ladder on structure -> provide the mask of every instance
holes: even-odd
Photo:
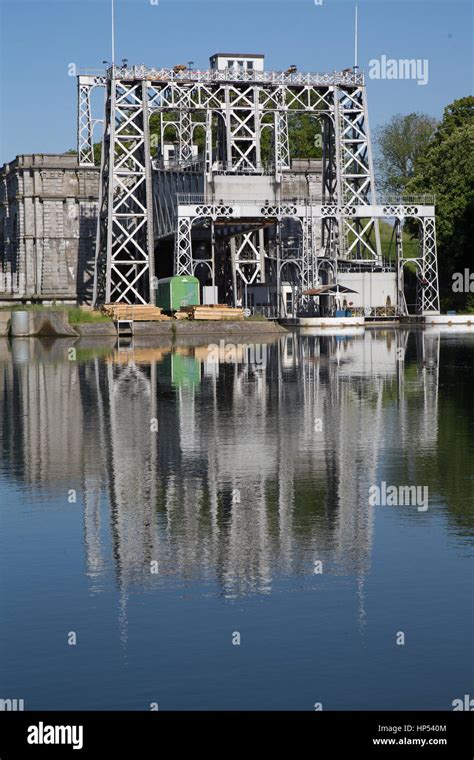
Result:
[[[134,331],[133,308],[131,305],[125,309],[115,321],[117,332],[118,350],[125,349],[134,349]],[[121,338],[127,341],[126,345],[121,345]]]

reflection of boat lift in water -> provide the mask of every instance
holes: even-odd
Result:
[[[363,583],[370,568],[374,509],[365,509],[366,483],[377,482],[380,451],[383,452],[383,403],[389,379],[399,367],[402,374],[408,331],[393,331],[383,343],[366,330],[365,346],[382,344],[382,363],[376,351],[364,350],[364,341],[346,341],[346,331],[340,330],[343,344],[328,335],[326,341],[315,341],[297,332],[284,335],[274,344],[278,356],[278,398],[280,407],[276,423],[278,446],[262,447],[261,473],[254,466],[248,481],[257,482],[255,499],[246,513],[246,485],[242,474],[248,465],[245,446],[227,437],[228,420],[223,418],[215,374],[208,378],[210,403],[206,402],[206,419],[203,418],[194,388],[180,387],[168,421],[179,432],[179,450],[183,459],[177,472],[173,469],[160,478],[149,477],[158,471],[159,438],[154,434],[143,436],[147,424],[138,425],[134,432],[129,418],[144,421],[160,416],[167,417],[170,404],[157,408],[159,381],[156,363],[143,361],[144,367],[123,367],[110,363],[105,377],[109,384],[102,409],[104,450],[107,450],[107,461],[104,465],[114,521],[113,544],[120,592],[121,640],[126,643],[126,603],[128,590],[136,581],[144,585],[153,582],[147,562],[160,556],[160,573],[209,572],[220,557],[224,593],[235,597],[251,588],[269,593],[274,570],[267,543],[273,509],[266,496],[266,483],[274,478],[274,463],[278,463],[279,556],[284,567],[292,568],[296,501],[301,497],[295,492],[299,472],[288,452],[296,445],[308,452],[316,452],[313,467],[325,463],[331,489],[326,497],[326,518],[333,532],[336,564],[357,579],[359,621],[363,632],[365,624]],[[232,398],[236,419],[245,414],[258,421],[271,411],[265,409],[271,399],[266,392],[266,366],[236,365]],[[97,497],[86,512],[90,574],[99,574],[102,568],[98,544],[101,534],[98,510],[101,507]],[[206,513],[209,498],[209,537],[206,536],[206,554],[189,550],[186,556],[175,549],[182,549],[179,520],[183,520],[187,530],[196,530],[196,547],[202,534],[197,530],[203,524],[192,516]],[[219,507],[222,493],[242,489],[242,501],[229,507],[229,553],[222,559]],[[422,341],[423,333],[419,333],[417,347],[422,364],[436,367],[440,341]],[[162,485],[163,514],[166,515],[166,537],[155,530],[157,494]],[[401,427],[403,434],[413,434],[412,405],[405,405],[406,419]],[[305,407],[294,426],[288,408],[292,398]],[[352,357],[354,372],[345,370],[342,344],[351,350],[346,355]],[[365,390],[365,377],[378,378],[369,397]],[[164,552],[168,541],[179,556],[176,563]],[[132,448],[139,477],[127,466]],[[248,564],[242,544],[254,539]],[[204,457],[207,475],[196,470],[194,463]],[[426,435],[435,435],[436,425],[425,431],[425,420],[421,419],[420,431]],[[325,544],[316,544],[314,560],[321,559]],[[96,363],[97,387],[107,391]],[[143,478],[143,498],[137,500],[137,481]],[[354,456],[355,431],[362,430],[356,456]],[[427,419],[437,418],[437,410],[429,406]],[[284,373],[298,368],[298,385],[291,371],[286,380]],[[432,373],[423,372],[419,379],[436,379]],[[247,382],[255,371],[262,382]],[[168,452],[164,423],[161,441]],[[315,428],[315,419],[323,420],[322,430]],[[388,361],[391,370],[387,376],[382,364]],[[360,362],[366,367],[366,375],[360,375]],[[414,385],[410,373],[407,391]],[[253,565],[254,557],[262,560],[259,566]],[[136,562],[137,556],[146,557],[142,564]]]

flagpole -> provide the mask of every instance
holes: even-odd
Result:
[[[354,71],[357,72],[358,66],[358,7],[356,3],[355,8],[355,28],[354,51]]]
[[[115,63],[115,4],[114,0],[111,0],[111,58],[112,66],[114,69]]]

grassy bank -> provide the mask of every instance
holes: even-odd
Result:
[[[47,306],[39,304],[20,304],[22,305],[6,306],[0,307],[0,311],[33,311],[45,313],[49,311],[66,313],[69,324],[74,325],[74,324],[95,323],[112,322],[111,318],[101,312],[76,306],[55,305]]]

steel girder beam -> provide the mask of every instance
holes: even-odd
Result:
[[[99,228],[96,257],[97,286],[95,290],[95,302],[150,303],[154,271],[153,260],[153,211],[147,93],[145,82],[123,82],[113,79],[109,83],[107,117],[104,137]]]
[[[255,111],[257,107],[260,112],[277,112],[282,110],[292,112],[332,113],[332,87],[301,86],[279,86],[224,84],[209,84],[197,83],[192,85],[179,83],[148,81],[149,103],[150,112],[161,111],[178,111],[185,108],[189,108],[194,111],[217,111],[225,114],[228,104],[232,110]]]
[[[322,135],[323,139],[322,152],[322,200],[323,204],[333,204],[338,195],[338,177],[336,157],[336,139],[335,134],[334,119],[326,115],[322,121]],[[337,219],[333,216],[327,216],[322,218],[321,243],[321,247],[322,253],[326,256],[336,260],[339,249],[339,241],[341,233],[340,226]]]
[[[90,95],[91,91],[91,86],[82,84],[78,80],[78,139],[77,143],[78,155],[78,161],[80,166],[94,166],[92,125]]]
[[[408,315],[408,309],[405,296],[404,287],[404,261],[403,238],[403,219],[397,218],[395,224],[395,225],[397,260],[397,305],[400,315]]]
[[[77,77],[78,93],[77,126],[77,144],[78,160],[79,166],[94,166],[93,139],[93,132],[96,124],[103,123],[103,118],[92,118],[91,107],[91,95],[94,88],[99,87],[101,88],[105,86],[105,77],[85,76],[81,75]]]
[[[97,218],[97,226],[93,301],[94,305],[105,303],[107,299],[106,295],[108,290],[107,281],[110,276],[110,246],[111,236],[109,236],[110,221],[109,214],[109,207],[113,188],[110,188],[111,178],[110,168],[111,148],[113,141],[112,137],[114,125],[112,117],[114,93],[108,84],[108,94],[106,100],[105,122],[102,143],[100,179],[99,186],[99,204]]]
[[[420,276],[417,297],[417,310],[421,315],[440,314],[438,274],[436,241],[435,217],[426,217],[420,220],[420,237],[421,249]]]
[[[180,212],[182,216],[232,219],[234,225],[241,224],[237,219],[261,219],[263,224],[266,218],[279,219],[286,217],[302,218],[310,213],[317,219],[342,218],[351,222],[355,219],[362,221],[369,216],[379,219],[389,219],[395,217],[405,218],[410,217],[422,220],[433,218],[434,209],[432,205],[420,205],[416,207],[405,205],[401,205],[397,207],[380,205],[361,206],[359,205],[347,206],[319,203],[308,203],[306,199],[298,199],[271,203],[265,203],[258,200],[246,201],[238,199],[220,203],[212,201],[206,202],[203,196],[196,198],[191,196],[190,200],[179,205]]]
[[[238,236],[236,240],[236,248],[234,258],[236,273],[245,285],[250,285],[254,283],[263,281],[262,272],[264,266],[263,255],[258,239],[258,232],[250,231]]]
[[[192,218],[178,216],[178,221],[175,239],[175,256],[174,271],[175,275],[185,275],[192,276],[194,273],[194,265],[192,253],[192,238],[191,234],[192,222]]]
[[[192,110],[189,107],[189,88],[184,92],[186,107],[182,107],[179,112],[178,135],[179,155],[178,157],[180,162],[186,162],[192,160],[193,132]]]
[[[336,195],[341,205],[366,205],[375,204],[375,185],[365,85],[352,89],[335,87],[334,92],[334,116],[336,147]],[[353,224],[339,218],[339,255],[343,258],[360,260],[365,259],[381,264],[382,260],[379,227],[377,219],[369,217],[366,223],[357,221]]]
[[[316,228],[316,220],[313,214],[313,210],[309,206],[307,215],[302,218],[302,256],[301,279],[301,286],[303,290],[316,286],[318,274],[317,271],[317,251]]]
[[[192,151],[193,139],[193,125],[190,111],[180,111],[179,128],[179,161],[186,162],[191,160],[193,155]]]
[[[283,90],[278,90],[276,100],[280,102],[280,109],[274,112],[274,151],[275,169],[277,178],[281,179],[282,171],[290,166],[290,155],[288,125],[288,113],[285,109],[285,94]]]

